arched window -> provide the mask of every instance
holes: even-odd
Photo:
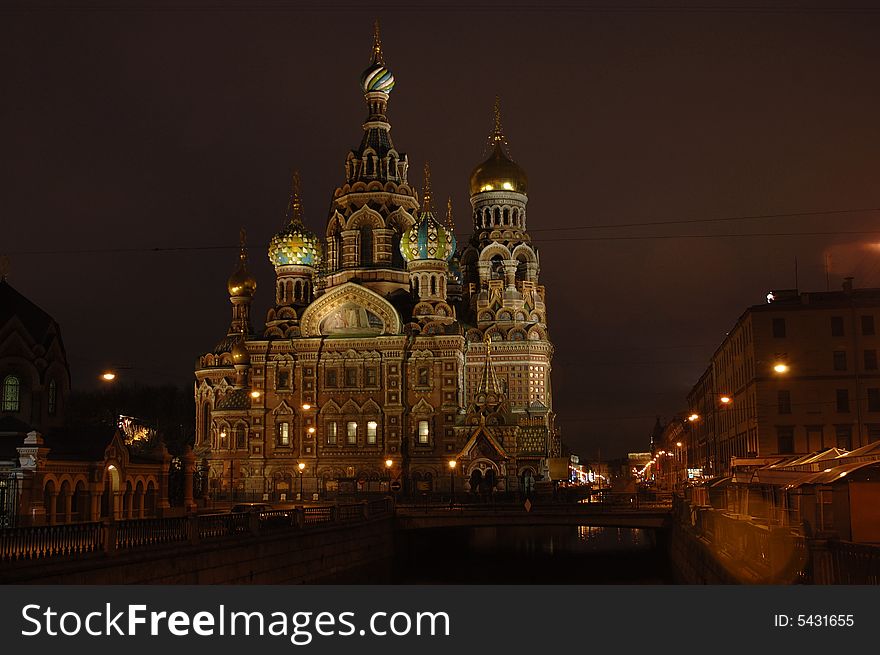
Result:
[[[437,292],[437,281],[435,276],[431,276],[430,289],[431,287],[431,294],[432,296],[436,296]]]
[[[235,434],[235,448],[240,450],[246,448],[246,431],[244,426],[240,425],[235,427],[234,436]]]
[[[425,444],[429,443],[429,436],[430,432],[429,427],[429,421],[425,420],[420,420],[418,423],[418,444]]]
[[[362,228],[360,234],[360,263],[362,267],[370,264],[373,262],[373,250],[372,233],[369,228]]]
[[[9,375],[4,378],[2,393],[2,411],[18,412],[20,408],[20,398],[21,384],[19,378],[14,375]]]
[[[47,402],[48,412],[50,416],[55,416],[57,412],[57,384],[54,379],[49,382],[47,397]]]
[[[376,420],[372,420],[367,422],[366,442],[371,445],[377,443],[377,432],[378,424]]]

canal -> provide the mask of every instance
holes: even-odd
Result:
[[[387,561],[364,570],[353,571],[333,579],[335,583],[389,584],[672,584],[673,576],[662,532],[650,530],[580,526],[538,526],[534,527],[478,527],[401,531],[395,537],[395,555]]]

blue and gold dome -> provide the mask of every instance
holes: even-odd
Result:
[[[268,256],[271,263],[276,267],[290,265],[295,265],[317,267],[321,260],[321,243],[318,237],[304,226],[302,219],[302,207],[300,197],[300,184],[298,171],[293,177],[293,187],[287,213],[288,220],[285,226],[272,237],[268,249]]]
[[[362,73],[360,81],[362,89],[364,93],[378,92],[389,94],[394,86],[394,76],[385,64],[381,44],[378,21],[374,25],[374,42],[372,52],[371,62],[367,69]]]
[[[456,241],[452,231],[438,222],[430,211],[422,212],[420,220],[407,230],[403,235],[400,242],[400,250],[403,257],[407,262],[426,259],[449,260],[455,251]]]

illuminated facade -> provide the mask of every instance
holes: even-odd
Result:
[[[370,64],[360,79],[368,111],[361,143],[346,156],[344,183],[335,189],[323,239],[307,229],[296,175],[283,228],[270,240],[269,257],[275,269],[274,302],[261,333],[254,330],[249,312],[257,281],[249,274],[243,235],[239,265],[227,284],[234,315],[226,336],[213,350],[200,357],[196,365],[197,455],[207,463],[212,491],[232,490],[292,497],[300,485],[306,491],[384,490],[393,479],[405,490],[449,490],[451,460],[458,488],[513,490],[522,479],[544,475],[548,457],[560,451],[552,405],[551,372],[552,344],[548,341],[544,289],[538,282],[539,258],[526,229],[527,175],[508,157],[497,106],[489,158],[474,170],[469,183],[475,233],[462,248],[456,243],[449,202],[445,218],[435,217],[427,165],[422,200],[409,181],[409,158],[394,147],[386,111],[395,80],[385,63],[377,29]]]
[[[728,473],[732,464],[742,465],[751,457],[759,465],[764,458],[807,453],[832,448],[849,451],[880,440],[880,370],[878,366],[880,335],[874,323],[880,319],[880,289],[854,289],[849,279],[841,291],[812,292],[778,291],[768,295],[768,302],[750,307],[744,312],[714,354],[710,364],[688,396],[688,428],[685,432],[686,459],[688,468],[701,467],[708,476]]]

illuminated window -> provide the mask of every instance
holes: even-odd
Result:
[[[418,443],[423,444],[429,443],[429,422],[426,420],[420,420],[418,423]]]
[[[4,411],[18,412],[20,407],[20,382],[19,378],[13,375],[8,375],[3,382],[2,409]]]
[[[337,445],[337,422],[328,422],[326,429],[326,440],[328,445]]]
[[[282,422],[278,424],[278,433],[277,431],[278,445],[281,446],[290,446],[290,424],[287,422]]]
[[[55,380],[51,380],[48,387],[48,412],[50,416],[54,416],[57,412],[57,385]]]
[[[347,424],[347,444],[357,444],[357,422],[353,421],[349,421]]]
[[[220,435],[220,441],[219,441],[221,449],[227,449],[229,441],[228,440],[228,434],[225,428],[221,428]]]
[[[375,444],[377,440],[377,421],[367,421],[367,444]]]

